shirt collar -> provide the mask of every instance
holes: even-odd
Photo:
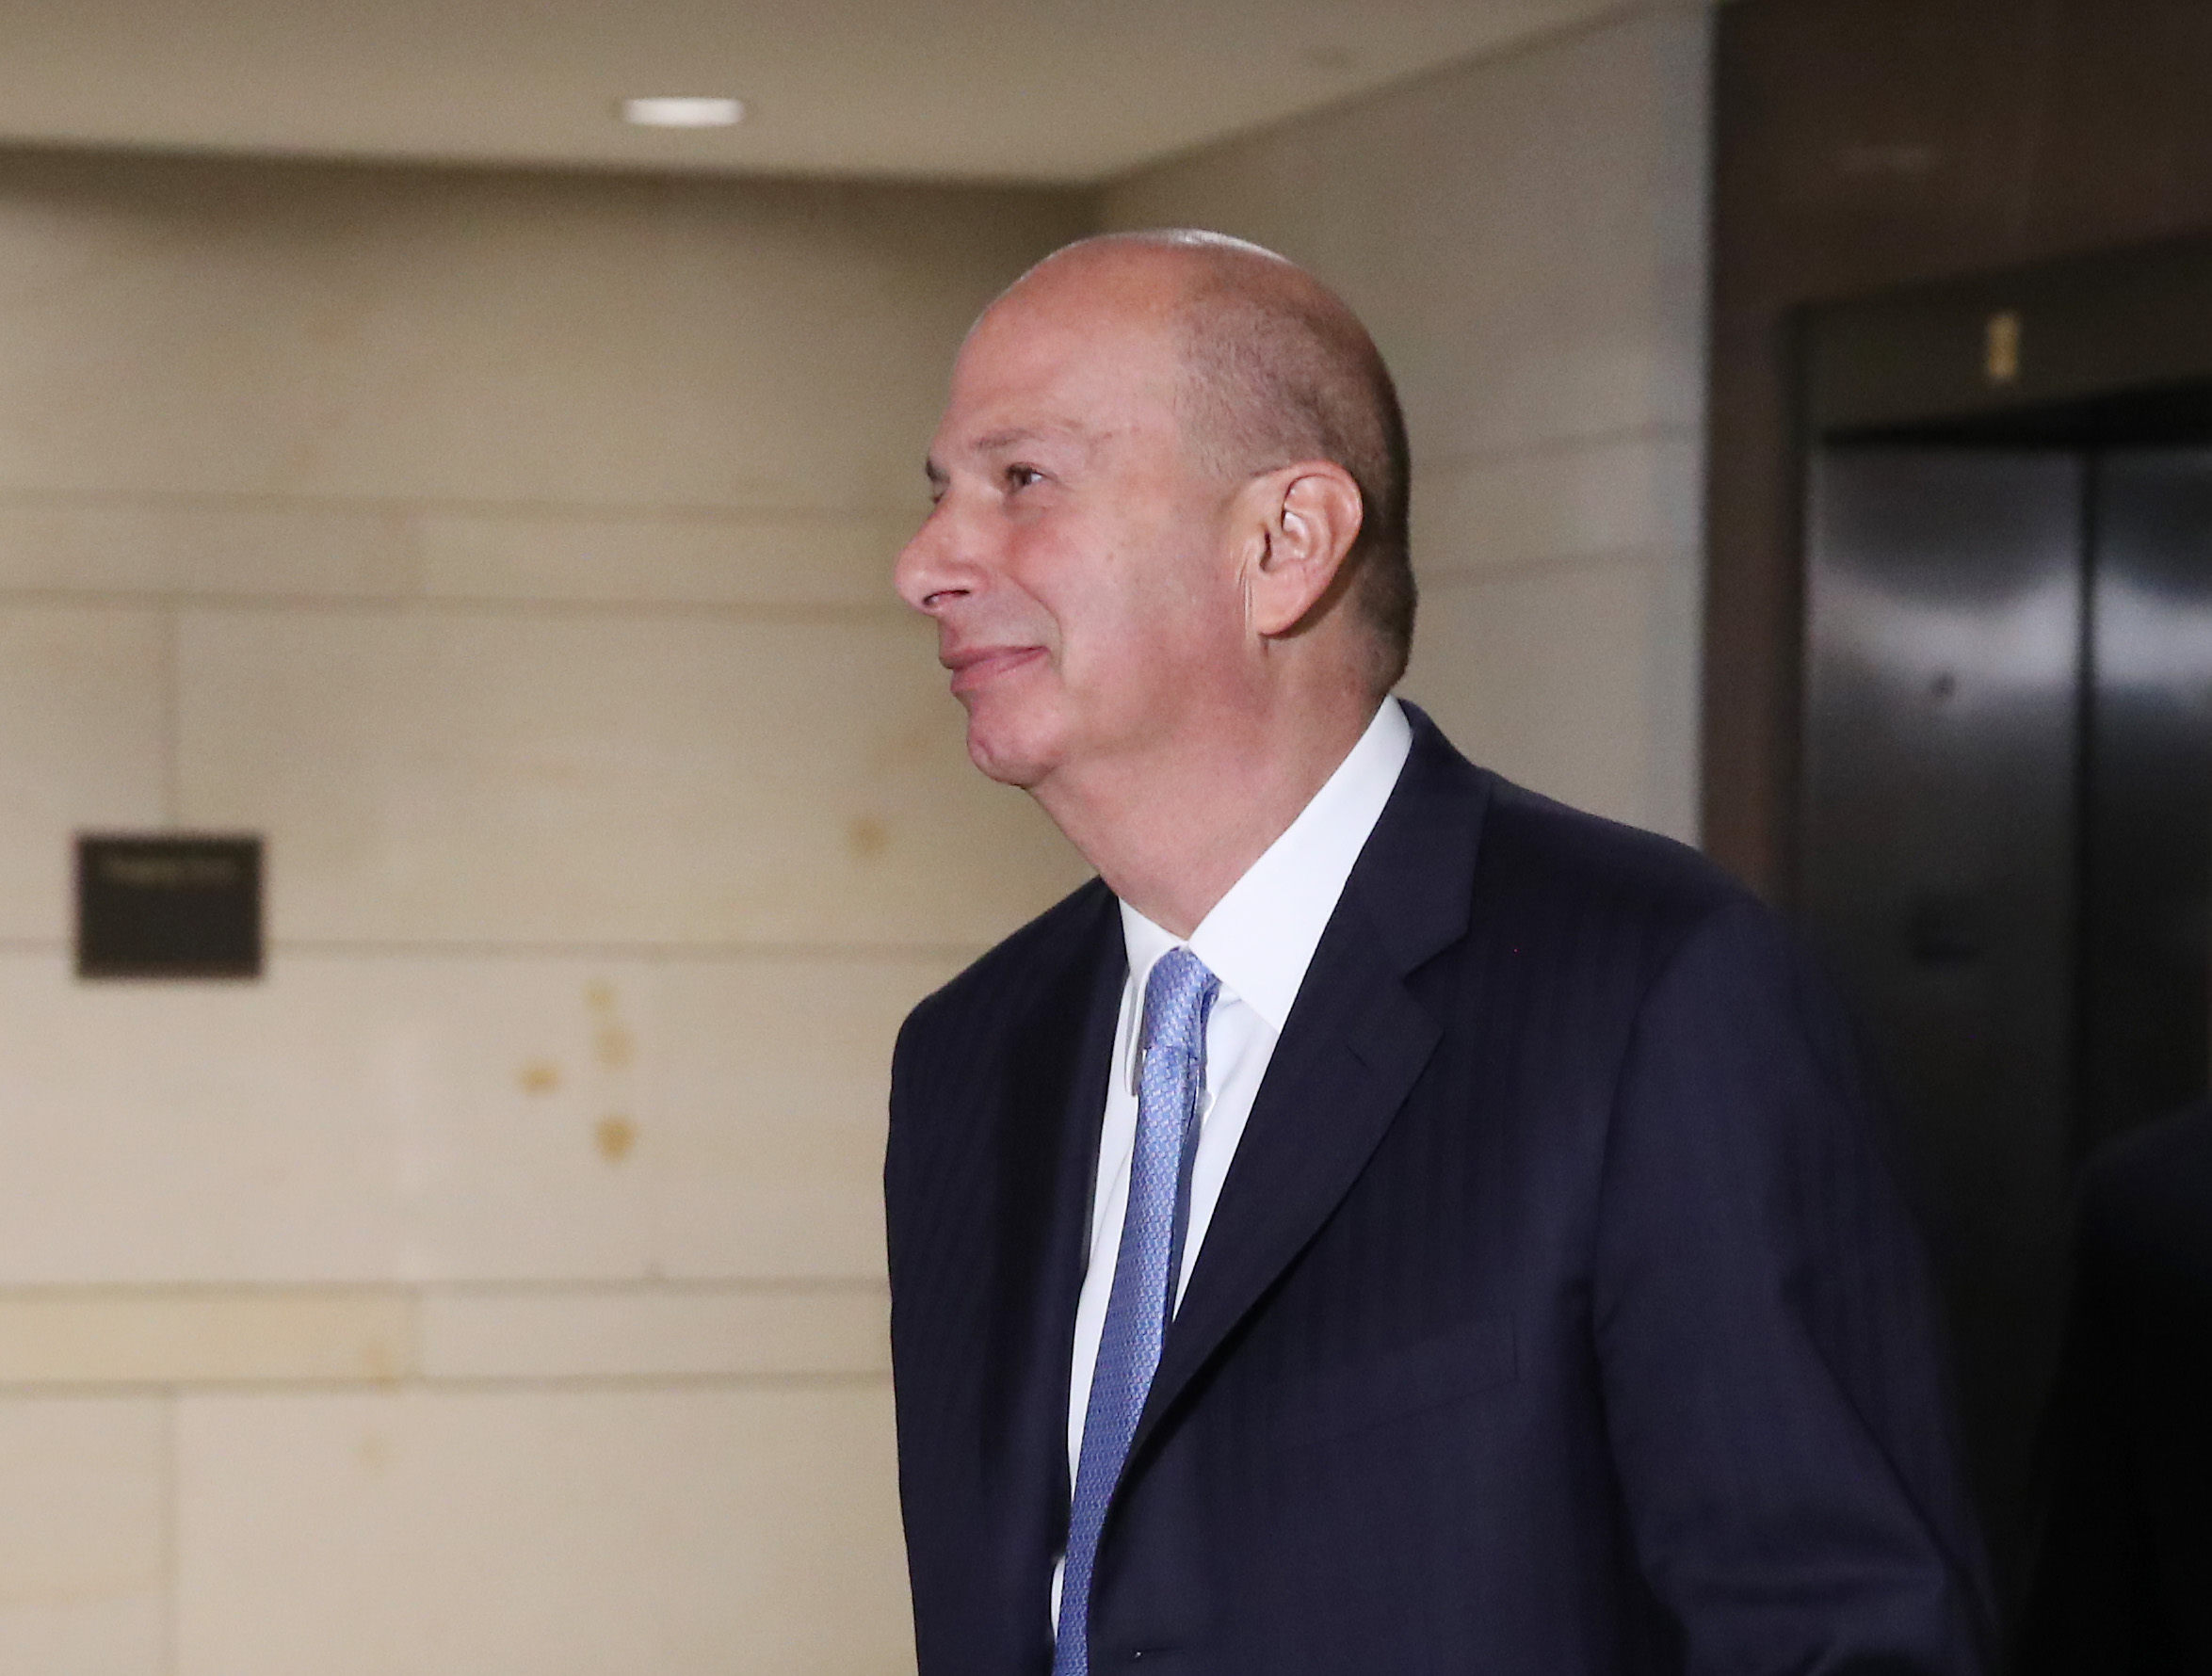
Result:
[[[1191,949],[1222,984],[1280,1035],[1351,869],[1391,795],[1411,749],[1412,727],[1396,699],[1386,697],[1358,742],[1300,814],[1212,909],[1188,940]],[[1156,959],[1179,943],[1177,939],[1124,902],[1121,907],[1128,965],[1139,995]]]

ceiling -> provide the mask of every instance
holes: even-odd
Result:
[[[494,163],[1079,183],[1107,178],[1146,162],[1619,8],[1618,0],[0,0],[0,141]],[[735,128],[683,133],[629,128],[613,118],[619,97],[658,94],[733,94],[747,101],[748,120]]]

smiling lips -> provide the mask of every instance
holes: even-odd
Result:
[[[1042,646],[991,646],[969,649],[941,656],[941,663],[953,672],[949,687],[954,695],[961,695],[974,691],[996,678],[1045,655]]]

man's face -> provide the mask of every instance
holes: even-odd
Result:
[[[1230,491],[1187,461],[1175,415],[1177,360],[1161,314],[1139,307],[1121,285],[1101,296],[1080,269],[1041,274],[991,311],[963,347],[928,463],[935,508],[897,560],[896,584],[904,599],[935,619],[953,689],[967,710],[970,757],[992,778],[1039,790],[1058,772],[1133,762],[1170,740],[1235,685],[1243,613],[1235,568],[1223,540]]]

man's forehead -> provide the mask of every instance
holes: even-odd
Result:
[[[945,424],[962,444],[989,450],[1037,439],[1093,440],[1154,415],[1171,418],[1178,363],[1172,346],[1156,327],[1108,311],[1023,310],[988,314],[970,336],[956,363]]]
[[[1003,376],[1079,373],[1140,365],[1172,353],[1171,319],[1163,310],[1129,307],[1128,299],[1113,293],[1096,293],[1075,285],[1031,282],[994,302],[975,326],[961,350],[958,366],[965,373],[988,372]]]

